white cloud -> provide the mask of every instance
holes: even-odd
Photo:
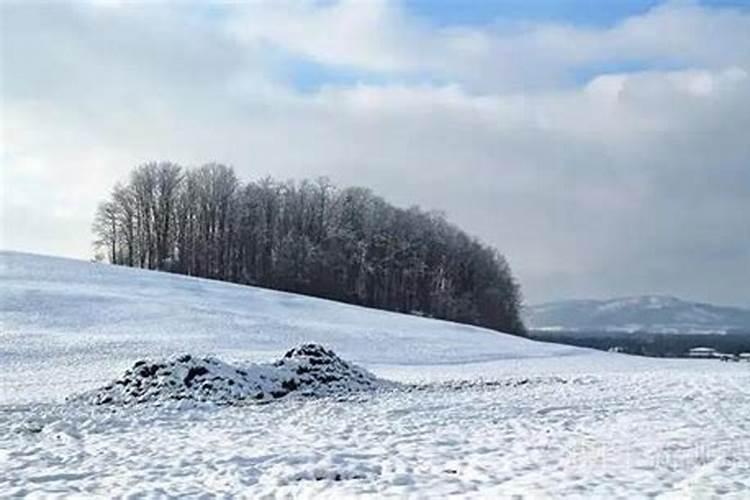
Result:
[[[279,2],[242,4],[230,9],[229,33],[247,46],[254,47],[261,43],[277,46],[325,64],[348,66],[383,72],[422,72],[449,79],[483,92],[507,89],[513,90],[553,86],[568,78],[576,67],[606,63],[636,62],[651,65],[694,65],[715,69],[750,60],[750,16],[739,11],[710,9],[685,2],[671,2],[609,28],[584,28],[561,24],[505,23],[487,27],[435,27],[409,16],[408,12],[393,2],[345,0],[321,5],[314,2]]]
[[[750,14],[671,3],[608,29],[545,25],[438,28],[413,18],[398,5],[379,2],[286,4],[275,2],[224,7],[219,15],[207,16],[181,5],[97,7],[3,4],[3,85],[2,246],[83,257],[89,256],[89,225],[96,202],[135,164],[152,159],[170,159],[188,165],[214,160],[231,163],[244,178],[328,175],[342,184],[364,184],[400,204],[417,204],[446,211],[450,218],[506,252],[531,301],[576,296],[663,292],[740,304],[750,276],[750,227],[745,214],[750,212],[750,151],[745,131],[750,130]],[[267,54],[272,46],[322,63],[390,74],[381,85],[330,85],[310,94],[279,82]],[[598,74],[578,85],[569,77],[581,67],[626,60],[648,61],[645,71]],[[678,62],[679,69],[659,68],[657,61]],[[402,79],[404,74],[431,75],[434,79]]]

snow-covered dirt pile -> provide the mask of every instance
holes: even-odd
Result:
[[[184,354],[160,361],[139,360],[119,378],[105,386],[71,398],[75,402],[83,401],[97,405],[117,405],[126,406],[144,403],[187,400],[220,404],[234,404],[253,401],[263,402],[280,398],[295,393],[307,396],[341,395],[366,390],[372,390],[388,384],[362,368],[344,361],[332,351],[316,344],[305,344],[288,351],[283,358],[271,364],[253,364],[246,366],[235,366],[212,357],[200,357]]]
[[[343,360],[332,351],[316,344],[304,344],[287,352],[283,358],[274,363],[274,367],[282,373],[287,372],[292,374],[288,386],[296,386],[295,390],[305,395],[317,395],[336,394],[369,390],[391,385],[389,382],[379,379],[365,369]]]

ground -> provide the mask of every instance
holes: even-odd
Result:
[[[620,359],[610,371],[597,361],[590,373],[546,367],[524,377],[501,375],[490,385],[488,365],[481,366],[485,381],[461,384],[438,382],[346,398],[296,399],[246,407],[145,408],[121,410],[73,407],[63,404],[10,405],[0,409],[0,490],[7,494],[177,495],[312,496],[349,496],[353,495],[434,497],[451,494],[473,497],[615,497],[705,498],[722,495],[746,498],[750,495],[750,397],[750,368],[707,361],[672,362],[652,370],[631,369]]]
[[[163,496],[320,497],[439,497],[450,495],[479,498],[677,498],[750,498],[750,363],[649,359],[531,342],[480,329],[199,280],[16,254],[6,255],[0,262],[0,371],[0,496],[36,496],[159,497]],[[188,403],[127,407],[95,406],[65,401],[66,396],[107,384],[143,355],[155,358],[186,351],[232,361],[272,361],[298,341],[317,340],[399,386],[342,397],[289,397],[264,404],[222,406]]]

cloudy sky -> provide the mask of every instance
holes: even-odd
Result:
[[[173,3],[96,1],[92,3],[28,2],[0,1],[2,152],[0,202],[1,248],[86,258],[92,256],[90,224],[97,201],[136,164],[164,158],[191,166],[214,160],[234,166],[242,179],[328,176],[339,185],[364,185],[398,205],[437,209],[471,233],[498,247],[507,257],[530,303],[558,299],[659,293],[750,307],[750,1],[663,2],[642,0],[504,0],[477,2],[448,0]]]

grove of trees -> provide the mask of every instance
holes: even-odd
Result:
[[[520,290],[504,257],[497,250],[476,240],[434,212],[394,207],[368,190],[357,187],[338,189],[326,179],[281,182],[268,178],[242,184],[231,167],[213,163],[196,168],[184,168],[171,162],[146,163],[134,169],[125,183],[117,183],[107,200],[99,204],[93,226],[98,255],[114,264],[153,269],[290,291],[382,309],[411,313],[488,327],[509,333],[526,334],[520,315]]]

